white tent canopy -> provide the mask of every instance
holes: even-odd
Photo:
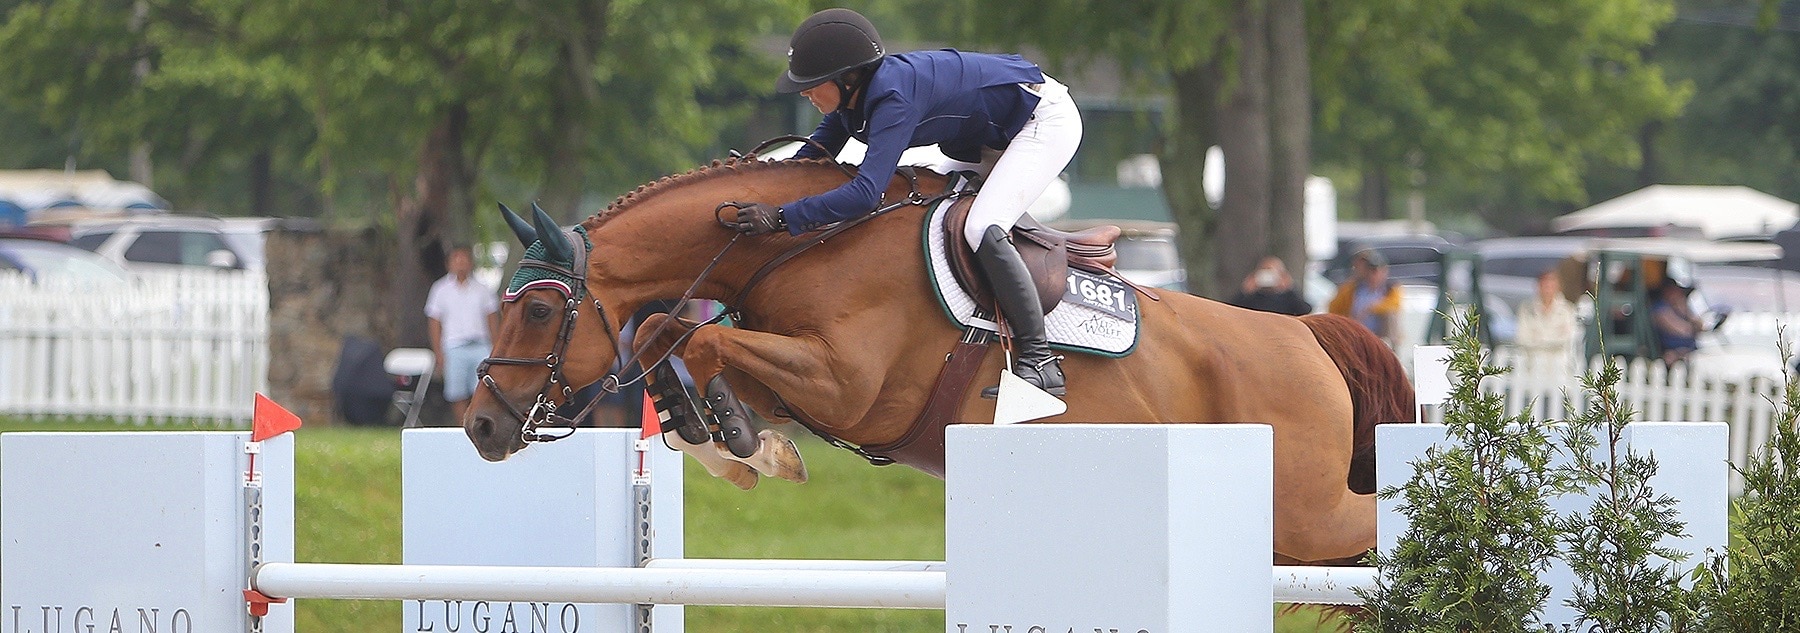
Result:
[[[1699,230],[1708,239],[1768,235],[1793,226],[1800,215],[1795,203],[1743,186],[1709,186],[1653,185],[1639,190],[1553,219],[1553,228],[1559,232],[1590,232],[1607,229],[1651,229],[1668,226],[1686,227]]]
[[[137,182],[116,180],[104,170],[63,171],[57,170],[0,170],[0,202],[7,202],[24,210],[31,221],[49,221],[98,214],[166,213],[171,205],[145,186]]]

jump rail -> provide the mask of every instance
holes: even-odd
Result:
[[[266,563],[255,570],[250,584],[270,597],[375,600],[449,600],[511,602],[561,602],[611,604],[684,604],[689,605],[919,609],[944,609],[946,586],[944,571],[863,571],[790,569],[778,570],[673,568],[614,568]]]
[[[933,561],[725,559],[658,559],[641,568],[605,568],[269,563],[259,566],[250,579],[253,586],[270,597],[375,600],[441,600],[742,606],[921,609],[945,609],[947,564]],[[1370,567],[1274,567],[1274,602],[1313,604],[1360,604],[1354,588],[1373,588],[1375,573]]]

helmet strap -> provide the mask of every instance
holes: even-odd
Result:
[[[851,107],[850,101],[860,88],[867,84],[872,74],[872,68],[864,66],[840,74],[831,80],[840,92],[839,111]],[[854,81],[847,81],[844,77],[854,75]]]
[[[848,109],[850,105],[850,100],[854,91],[854,87],[840,77],[832,79],[832,83],[836,86],[840,94],[837,110],[841,110]]]

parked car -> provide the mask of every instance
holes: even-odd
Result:
[[[1471,246],[1481,260],[1483,291],[1498,298],[1511,308],[1516,308],[1525,300],[1537,295],[1537,277],[1544,272],[1560,265],[1570,257],[1584,252],[1596,240],[1587,237],[1545,236],[1541,237],[1517,237],[1488,239],[1475,242]]]
[[[229,246],[240,257],[244,268],[252,270],[263,270],[265,258],[264,254],[267,233],[282,225],[284,221],[277,218],[251,217],[220,218],[222,235]]]
[[[85,221],[71,225],[71,244],[93,252],[128,269],[139,270],[174,269],[182,267],[208,267],[218,269],[245,269],[245,258],[228,243],[225,232],[225,225],[220,219],[183,216],[158,216],[134,219]]]
[[[1337,255],[1326,263],[1322,275],[1334,284],[1340,284],[1350,276],[1350,261],[1355,254],[1364,250],[1374,250],[1380,253],[1389,264],[1388,277],[1397,281],[1418,281],[1433,284],[1438,282],[1440,256],[1458,246],[1441,236],[1426,234],[1364,236],[1340,243]]]
[[[1800,272],[1772,268],[1737,265],[1697,265],[1694,269],[1695,285],[1713,307],[1734,312],[1756,312],[1789,313],[1800,312]]]
[[[109,284],[129,281],[129,274],[116,264],[95,254],[73,246],[45,238],[26,236],[0,236],[0,272],[12,271],[25,274],[35,280],[57,277],[71,278],[89,282]]]
[[[1102,225],[1115,225],[1121,228],[1122,236],[1114,243],[1119,256],[1114,268],[1126,279],[1143,286],[1185,290],[1185,271],[1175,242],[1176,228],[1172,222],[1133,220],[1101,219],[1097,220],[1062,220],[1051,223],[1057,229],[1075,231]]]

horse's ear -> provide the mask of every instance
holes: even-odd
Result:
[[[503,203],[499,203],[498,206],[511,230],[520,241],[524,247],[528,247],[538,239],[537,234],[531,224],[511,210]]]
[[[573,263],[573,251],[572,246],[565,235],[557,224],[537,203],[533,201],[532,205],[537,234],[551,260],[560,263]]]

